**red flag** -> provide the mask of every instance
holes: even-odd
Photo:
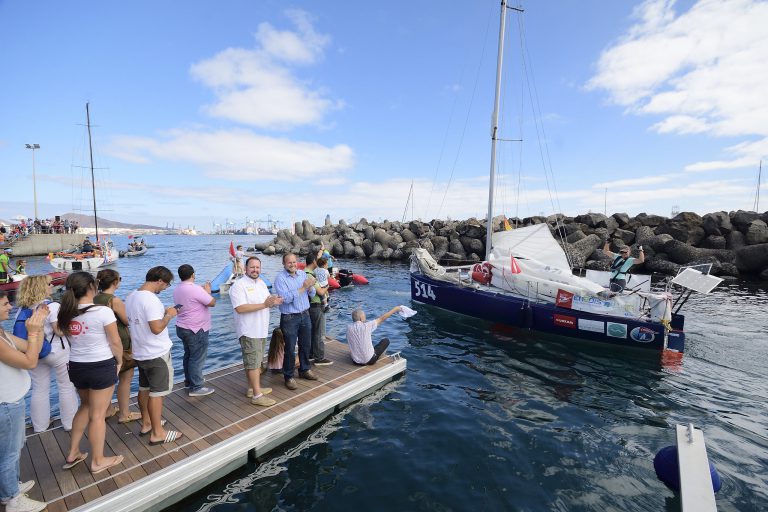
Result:
[[[234,246],[232,240],[230,243],[229,252],[230,254],[233,258],[236,257],[236,254]]]
[[[511,268],[511,273],[516,274],[517,274],[521,273],[521,269],[518,264],[515,258],[511,254],[511,264],[510,262]]]

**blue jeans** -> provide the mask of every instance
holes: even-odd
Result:
[[[25,441],[25,404],[23,398],[16,403],[0,403],[0,499],[8,500],[19,494],[20,462],[20,454]]]
[[[285,341],[283,365],[283,375],[286,380],[293,378],[295,363],[295,346],[298,340],[299,364],[300,362],[299,372],[302,373],[310,370],[309,353],[311,349],[311,321],[308,311],[296,314],[281,314],[280,325],[283,332]]]
[[[196,391],[203,387],[204,383],[203,372],[209,341],[209,332],[201,329],[197,332],[193,332],[192,330],[176,326],[176,331],[177,335],[181,340],[184,346],[183,367],[185,378],[185,386],[191,391]]]

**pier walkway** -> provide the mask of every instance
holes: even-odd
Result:
[[[282,375],[268,373],[262,377],[262,384],[273,389],[271,396],[279,402],[268,409],[252,405],[245,395],[247,387],[241,363],[206,375],[206,385],[214,388],[216,393],[203,397],[188,397],[181,384],[176,384],[172,393],[165,398],[164,416],[167,420],[166,428],[182,431],[185,437],[171,444],[150,447],[145,437],[139,437],[140,422],[118,424],[116,416],[107,420],[105,455],[120,454],[126,456],[123,464],[95,476],[89,472],[90,459],[70,470],[61,470],[69,444],[69,433],[58,427],[39,434],[28,435],[21,461],[22,480],[35,479],[36,485],[29,493],[31,498],[48,502],[48,511],[55,512],[71,510],[110,511],[162,510],[244,464],[249,454],[260,456],[284,443],[341,408],[381,387],[405,371],[406,361],[397,354],[384,357],[375,365],[362,367],[352,364],[347,345],[329,339],[326,343],[327,357],[334,361],[333,365],[312,368],[319,378],[317,382],[297,378],[298,390],[290,391],[284,387]],[[81,451],[88,451],[86,442]]]

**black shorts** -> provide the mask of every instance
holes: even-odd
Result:
[[[76,389],[81,390],[89,389],[94,390],[106,389],[115,385],[117,378],[117,367],[115,357],[107,360],[95,362],[78,362],[70,361],[68,364],[68,371],[70,379]]]

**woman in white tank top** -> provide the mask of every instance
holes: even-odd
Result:
[[[0,501],[6,506],[5,510],[11,512],[19,510],[40,511],[46,507],[45,503],[29,499],[25,493],[34,486],[34,481],[20,483],[20,455],[25,439],[25,412],[24,397],[31,386],[28,370],[36,366],[43,338],[43,325],[48,312],[47,306],[40,306],[26,322],[28,337],[27,341],[17,337],[0,328],[0,401]],[[7,321],[12,308],[5,291],[0,291],[0,322]]]

